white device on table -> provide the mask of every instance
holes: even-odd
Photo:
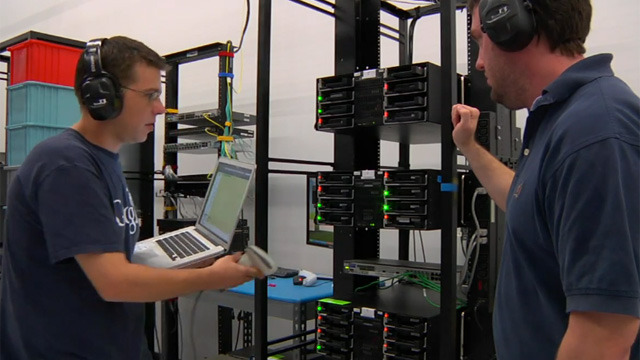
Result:
[[[315,284],[317,280],[317,275],[309,271],[305,270],[300,270],[298,274],[294,279],[294,284],[306,286],[311,286]]]
[[[135,246],[132,262],[160,268],[186,268],[206,266],[214,262],[219,257],[227,253],[235,232],[238,217],[248,192],[255,169],[255,165],[242,163],[238,161],[221,157],[212,173],[212,178],[205,198],[203,207],[195,225],[164,234],[160,236],[140,241]]]
[[[261,270],[264,275],[267,276],[271,275],[277,271],[278,267],[272,258],[264,251],[260,248],[254,245],[250,245],[245,249],[244,253],[238,263],[242,265],[256,267]]]

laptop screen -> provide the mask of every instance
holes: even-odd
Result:
[[[238,216],[245,199],[252,173],[252,169],[247,167],[237,166],[228,162],[220,161],[215,172],[203,209],[203,213],[199,219],[199,225],[226,242],[228,242],[232,239],[235,232]]]

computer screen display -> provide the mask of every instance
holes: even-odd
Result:
[[[307,244],[312,245],[333,248],[333,238],[334,240],[333,226],[323,225],[317,224],[315,220],[316,216],[315,204],[317,203],[317,180],[315,176],[309,175],[307,178]]]
[[[239,166],[235,166],[225,162],[220,162],[215,172],[208,195],[205,201],[203,213],[199,220],[199,224],[207,230],[227,242],[231,240],[235,232],[238,216],[245,199],[252,173],[251,169]]]

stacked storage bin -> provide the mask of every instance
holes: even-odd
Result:
[[[10,82],[8,89],[7,144],[7,161],[9,166],[21,165],[28,153],[41,141],[51,136],[58,134],[79,120],[81,114],[73,88],[76,64],[83,50],[32,39],[8,48],[11,53]]]

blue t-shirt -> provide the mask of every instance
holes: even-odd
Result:
[[[529,113],[517,170],[507,200],[507,226],[497,291],[494,318],[494,330],[496,349],[500,360],[554,359],[567,328],[569,313],[574,310],[624,314],[640,318],[640,99],[610,69],[611,55],[603,54],[587,58],[573,65],[543,91]],[[638,340],[632,348],[632,359],[638,359]]]
[[[140,303],[107,302],[101,298],[75,259],[74,255],[90,253],[124,252],[129,260],[139,235],[139,221],[116,154],[90,143],[75,130],[69,129],[59,135],[46,140],[34,148],[17,172],[8,192],[7,207],[7,237],[4,247],[2,294],[0,309],[0,358],[8,360],[53,359],[150,359],[144,336],[144,305]]]

